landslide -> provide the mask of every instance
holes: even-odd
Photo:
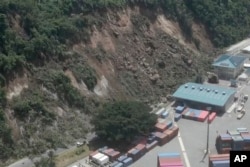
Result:
[[[91,131],[92,127],[90,123],[91,115],[107,101],[111,101],[131,99],[142,101],[149,104],[153,104],[160,101],[167,102],[169,95],[181,84],[187,81],[195,81],[197,77],[204,76],[206,72],[210,70],[210,64],[216,52],[214,39],[209,28],[203,25],[209,24],[194,16],[195,10],[195,5],[189,6],[182,1],[168,1],[161,4],[157,1],[147,1],[141,3],[118,1],[78,1],[74,0],[56,1],[34,1],[2,0],[0,4],[0,100],[1,104],[0,115],[0,158],[2,163],[11,158],[17,159],[27,155],[38,155],[52,148],[65,148],[79,139],[84,139]]]

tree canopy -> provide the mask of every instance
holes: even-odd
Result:
[[[120,101],[122,102],[117,102],[105,104],[104,108],[94,116],[93,121],[97,135],[103,139],[110,141],[129,141],[133,140],[136,136],[146,134],[150,132],[153,128],[156,122],[157,118],[155,114],[149,114],[150,108],[146,105],[144,103],[132,101]]]

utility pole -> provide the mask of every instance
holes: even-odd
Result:
[[[204,155],[201,161],[202,162],[204,162],[205,157],[209,154],[210,150],[209,152],[209,129],[210,131],[209,126],[210,122],[209,124],[209,118],[212,107],[208,107],[206,108],[209,113],[208,112],[207,125],[207,135],[206,148],[204,152]]]

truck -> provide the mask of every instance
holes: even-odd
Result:
[[[237,115],[237,119],[240,119],[244,116],[246,111],[244,110],[246,109],[242,109],[240,113]]]

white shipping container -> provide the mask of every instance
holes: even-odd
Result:
[[[98,153],[92,157],[93,161],[98,162],[98,160],[104,156],[105,156],[105,155],[101,153]]]
[[[101,165],[103,165],[109,162],[109,157],[105,155],[104,156],[98,159],[97,163]]]

